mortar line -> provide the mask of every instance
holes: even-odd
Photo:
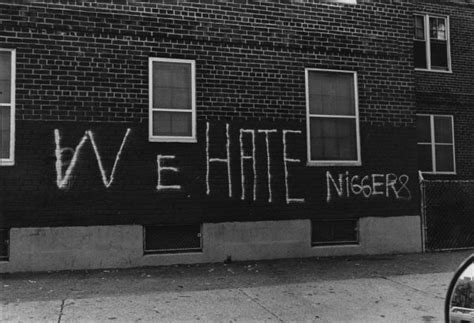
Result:
[[[440,299],[444,300],[446,298],[435,295],[429,293],[425,291],[402,283],[391,279],[387,277],[381,277],[381,278],[405,287],[409,287],[408,288],[421,293],[437,299]]]
[[[274,317],[280,322],[284,322],[278,315],[274,313],[258,301],[256,297],[253,297],[242,289],[240,288],[236,289],[246,296],[253,302],[263,309],[268,313]]]

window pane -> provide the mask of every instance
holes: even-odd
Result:
[[[430,38],[435,39],[437,38],[437,31],[436,22],[436,18],[430,17],[429,20],[429,24]]]
[[[415,67],[418,68],[427,68],[426,55],[426,45],[425,41],[416,41],[415,39],[414,44],[414,59]]]
[[[445,19],[443,18],[435,18],[431,17],[430,20],[430,38],[435,39],[442,40],[446,40],[446,28]]]
[[[191,65],[186,63],[153,62],[153,108],[158,109],[192,109],[191,86]]]
[[[312,117],[310,120],[310,128],[311,160],[333,160],[337,161],[342,160],[357,160],[356,123],[356,118],[318,118]]]
[[[429,143],[431,142],[430,117],[428,116],[417,116],[417,140],[420,144],[420,142]]]
[[[322,71],[309,71],[308,76],[308,89],[310,114],[341,115],[355,115],[354,77],[354,75],[350,73],[320,72]]]
[[[424,16],[414,16],[415,23],[415,27],[418,28],[423,28],[424,30]]]
[[[435,140],[436,143],[453,143],[452,132],[452,126],[451,119],[450,117],[446,117],[434,116]]]
[[[153,111],[153,136],[175,136],[192,137],[192,114],[187,112],[167,112]]]
[[[201,227],[198,223],[197,225],[178,225],[156,226],[145,226],[145,241],[144,245],[145,253],[171,253],[191,251],[197,251],[201,249]]]
[[[9,107],[0,107],[0,158],[8,159],[10,156],[10,143],[11,135],[10,133],[11,129],[10,124],[11,108]]]
[[[424,40],[424,29],[422,29],[416,28],[415,31],[415,39],[420,40]]]
[[[431,172],[432,170],[432,154],[431,145],[423,145],[419,144],[417,145],[418,151],[418,169],[421,171]]]
[[[312,221],[311,232],[312,232],[311,237],[312,235],[311,241],[313,245],[327,244],[355,243],[358,241],[357,224],[358,221],[355,219],[348,219],[346,220],[316,220]]]
[[[425,36],[424,35],[424,17],[422,16],[415,16],[414,18],[415,22],[414,35],[415,39],[419,39],[424,40]]]
[[[11,52],[5,51],[0,51],[0,103],[10,103],[11,79]]]
[[[444,41],[432,40],[430,45],[431,47],[431,64],[433,68],[443,69],[447,69],[448,67],[447,52],[447,45],[446,41]]]
[[[453,149],[453,145],[436,145],[435,151],[436,165],[436,171],[439,172],[450,172],[454,171]]]

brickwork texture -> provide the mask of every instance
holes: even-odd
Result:
[[[10,167],[0,167],[1,226],[50,226],[73,225],[187,223],[308,218],[355,218],[367,216],[419,215],[415,115],[424,108],[447,107],[430,103],[431,94],[448,81],[454,85],[448,92],[459,100],[459,117],[472,101],[472,87],[466,86],[465,80],[472,77],[471,49],[460,40],[472,36],[472,19],[462,14],[462,6],[451,8],[453,32],[468,24],[470,29],[453,36],[453,75],[442,75],[414,72],[413,57],[412,15],[416,4],[410,1],[360,1],[355,5],[300,0],[274,1],[211,0],[189,1],[101,1],[31,1],[0,1],[0,48],[16,48],[16,164]],[[338,167],[306,167],[306,135],[305,68],[357,71],[362,166]],[[148,138],[148,57],[190,59],[196,61],[196,104],[198,124],[198,143],[149,143]],[[230,177],[224,163],[209,163],[209,158],[226,158],[226,124],[230,129]],[[458,148],[471,130],[467,124],[456,130]],[[240,129],[254,130],[256,141],[254,148],[246,132],[240,145]],[[129,132],[112,181],[111,173],[128,128]],[[470,154],[459,156],[459,169],[468,168]],[[239,160],[243,150],[245,156],[255,151],[255,162]],[[179,189],[157,189],[159,175],[162,185],[180,185]],[[58,169],[58,138],[65,154]],[[436,10],[437,6],[425,3],[416,8]],[[269,136],[268,150],[264,129],[276,129]],[[160,173],[157,155],[175,157],[162,160]],[[92,132],[98,153],[94,149],[87,131]],[[71,157],[79,147],[80,151],[76,160]],[[178,172],[167,170],[162,167],[176,167]],[[77,147],[84,136],[86,143]],[[68,166],[72,170],[66,181]],[[286,134],[284,130],[301,131]]]

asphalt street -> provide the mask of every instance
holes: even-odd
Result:
[[[157,322],[184,321],[245,322],[254,321],[285,322],[293,321],[318,322],[442,322],[445,294],[451,278],[458,265],[474,251],[465,251],[419,254],[360,257],[314,258],[251,262],[203,264],[117,270],[113,269],[103,270],[16,274],[2,274],[0,282],[1,297],[0,316],[2,322]]]

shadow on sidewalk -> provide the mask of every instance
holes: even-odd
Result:
[[[326,258],[310,258],[244,262],[186,265],[125,269],[118,269],[37,273],[2,274],[0,282],[1,303],[8,303],[16,301],[33,301],[63,299],[67,297],[82,298],[131,294],[164,293],[169,292],[243,288],[275,285],[305,283],[324,281],[382,277],[401,275],[454,272],[463,259],[472,254],[473,250],[437,253]]]

